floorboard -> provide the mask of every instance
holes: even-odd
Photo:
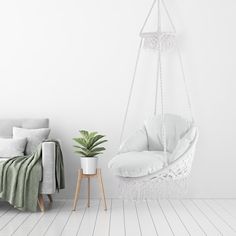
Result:
[[[43,215],[39,220],[34,226],[32,229],[29,233],[30,236],[41,236],[45,234],[50,226],[65,203],[64,201],[54,201],[51,207],[52,207],[51,209],[47,209]]]
[[[112,199],[111,209],[111,213],[109,231],[109,236],[124,236],[125,234],[124,214],[123,207],[123,201],[121,200],[116,199]]]
[[[225,223],[217,213],[213,210],[202,200],[193,200],[194,204],[204,213],[219,230],[223,235],[235,235],[235,233],[232,229],[232,228],[228,226],[229,225]]]
[[[10,210],[11,206],[7,203],[2,201],[0,201],[0,220],[2,215],[3,217],[4,213],[5,215],[7,211]]]
[[[1,233],[0,235],[11,235],[21,226],[23,222],[27,220],[31,215],[31,213],[24,212],[20,212],[20,213],[16,215],[17,216],[13,218],[0,232]]]
[[[178,214],[182,222],[185,226],[190,235],[195,236],[199,236],[206,235],[206,234],[201,228],[197,222],[191,215],[181,202],[180,200],[170,200],[170,202],[172,206],[175,210],[177,214]]]
[[[35,212],[37,213],[32,213],[26,220],[21,223],[21,224],[16,230],[13,234],[14,236],[18,236],[27,235],[31,232],[34,226],[40,221],[41,217],[43,217],[44,213],[40,212]]]
[[[236,235],[236,219],[223,208],[218,204],[217,203],[216,201],[212,200],[204,200],[205,203],[212,209],[219,218],[233,230]]]
[[[136,235],[137,236],[141,236],[140,224],[139,221],[135,205],[135,202],[131,200],[125,200],[123,201],[124,205],[124,212],[125,230],[126,236],[132,236]]]
[[[86,211],[83,218],[79,229],[77,235],[80,236],[92,236],[95,228],[97,218],[100,202],[100,200],[91,200],[90,205],[90,207],[86,209]]]
[[[168,221],[159,204],[158,201],[154,200],[148,200],[147,202],[148,208],[149,206],[150,213],[152,216],[154,223],[155,224],[158,235],[162,236],[173,236],[174,234],[171,227],[170,226]]]
[[[26,212],[22,212],[12,207],[7,202],[0,202],[0,236],[62,236],[144,236],[182,236],[186,235],[197,236],[207,235],[212,236],[222,235],[231,236],[236,235],[236,199],[193,199],[171,200],[137,200],[107,199],[107,211],[104,211],[104,207],[100,199],[92,199],[90,208],[87,208],[87,199],[80,199],[76,211],[72,211],[73,200],[55,200],[52,205],[47,202],[45,213],[39,211],[34,213]]]
[[[106,235],[105,236],[109,235],[109,226],[110,218],[111,204],[111,200],[109,199],[107,199],[107,211],[104,210],[104,207],[102,203],[100,203],[99,209],[98,213],[95,227],[93,235],[96,236]]]
[[[207,235],[222,235],[220,231],[218,229],[204,213],[191,201],[193,200],[181,200],[182,203],[186,208],[191,215],[206,234]]]
[[[57,236],[61,234],[71,214],[72,206],[72,201],[67,201],[64,205],[60,211],[56,216],[53,221],[48,228],[45,234],[45,236]]]
[[[6,213],[1,216],[0,221],[0,234],[2,230],[3,232],[3,230],[10,222],[14,220],[14,219],[20,212],[20,211],[13,208],[10,208]]]
[[[137,211],[137,213],[140,225],[141,230],[141,234],[144,235],[153,235],[151,236],[157,235],[157,231],[152,217],[151,215],[146,201],[139,200],[141,201],[136,201],[135,204]]]
[[[184,223],[176,211],[168,200],[160,200],[159,202],[162,209],[167,218],[170,225],[174,233],[174,235],[182,235],[182,236],[186,235],[190,235],[190,234]]]
[[[215,200],[220,206],[232,216],[235,218],[236,218],[236,200],[233,200],[229,199],[231,200],[226,199],[228,200],[224,199],[217,199],[219,200]]]
[[[77,206],[76,211],[72,211],[69,218],[68,218],[64,227],[61,234],[63,236],[73,236],[77,235],[79,229],[83,218],[86,211],[87,210],[86,205],[87,201],[83,200],[80,200]]]

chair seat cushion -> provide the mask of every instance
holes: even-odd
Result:
[[[108,167],[112,169],[114,175],[125,177],[140,177],[152,174],[160,170],[164,167],[165,163],[165,159],[171,154],[167,153],[167,157],[165,157],[163,152],[159,151],[144,151],[142,152],[131,152],[123,153],[119,154],[112,159],[109,163]]]

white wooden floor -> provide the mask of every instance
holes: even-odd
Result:
[[[153,200],[141,201],[134,201],[113,199],[108,201],[108,209],[105,213],[101,200],[92,200],[90,209],[85,207],[86,203],[84,200],[79,201],[77,211],[72,212],[72,201],[55,201],[50,207],[48,204],[46,213],[25,213],[14,209],[6,203],[0,202],[0,236],[17,235],[23,236],[28,235],[50,235],[60,236],[58,235],[71,236],[75,235],[88,236],[92,235],[99,236],[139,236],[137,235],[147,236],[164,235],[162,236],[175,235],[183,236],[186,235],[194,235],[198,236],[203,235],[224,235],[228,236],[232,235],[236,235],[236,200],[215,200],[211,199],[205,200],[199,199],[177,200],[163,200],[157,201]]]

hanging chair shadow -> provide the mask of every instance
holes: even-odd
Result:
[[[113,174],[122,178],[143,179],[157,180],[159,182],[163,180],[174,180],[186,177],[190,173],[197,141],[198,137],[198,130],[192,123],[177,115],[173,114],[165,114],[166,140],[167,150],[165,153],[163,149],[164,147],[162,141],[162,121],[161,116],[154,116],[145,122],[142,128],[138,130],[125,140],[122,144],[118,153],[109,163],[108,167],[112,170]]]

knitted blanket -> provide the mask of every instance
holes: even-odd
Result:
[[[39,186],[42,179],[42,144],[40,144],[37,149],[33,154],[26,156],[22,156],[14,157],[0,163],[0,198],[1,198],[8,202],[16,208],[23,211],[30,211],[35,212],[37,209],[37,203],[39,191]],[[45,142],[55,142],[56,148],[56,169],[55,173],[56,181],[56,186],[57,190],[65,188],[64,170],[63,157],[61,149],[59,144],[57,141],[49,140]]]

